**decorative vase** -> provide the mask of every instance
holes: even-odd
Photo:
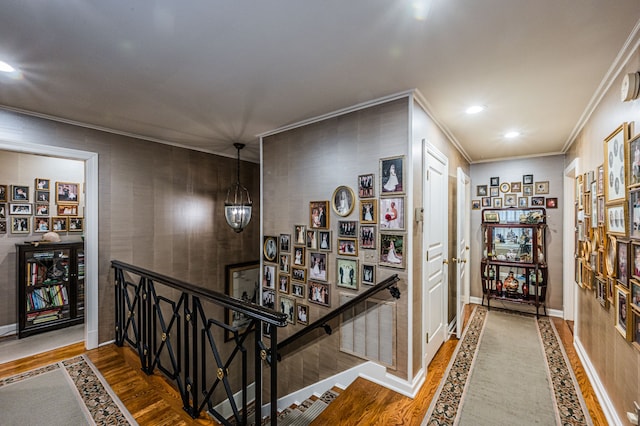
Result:
[[[523,298],[527,299],[529,292],[529,288],[526,282],[523,282],[522,287]]]
[[[496,290],[498,295],[501,295],[502,291],[502,282],[499,280],[497,280],[496,285]]]

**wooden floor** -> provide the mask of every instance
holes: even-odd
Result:
[[[458,343],[458,339],[452,338],[441,347],[429,367],[427,378],[415,399],[411,399],[364,379],[359,378],[346,389],[311,425],[419,425],[424,417]],[[167,380],[158,375],[147,376],[140,369],[138,359],[133,351],[108,345],[86,352],[133,416],[140,425],[211,425],[218,424],[206,416],[193,420],[183,411],[179,395]],[[573,335],[564,320],[553,318],[578,381],[591,416],[595,425],[607,425],[604,415],[572,344]],[[0,365],[0,378],[5,377],[75,356],[85,352],[81,343],[60,349]]]

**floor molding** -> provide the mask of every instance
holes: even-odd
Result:
[[[17,324],[13,323],[15,324],[10,324],[2,326],[0,326],[0,337],[7,337],[12,336],[17,334]]]
[[[563,310],[561,310],[548,308],[546,309],[548,316],[563,318],[564,314]],[[480,297],[471,296],[470,299],[470,303],[479,305],[483,305],[483,299],[484,298]],[[533,308],[533,305],[520,305],[523,306],[532,306]],[[501,306],[495,306],[498,307],[503,307]],[[523,312],[525,312],[524,309]]]

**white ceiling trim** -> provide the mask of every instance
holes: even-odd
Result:
[[[560,155],[565,155],[565,152],[559,152],[551,152],[539,154],[526,155],[518,156],[505,157],[501,157],[490,159],[486,159],[474,161],[472,164],[476,164],[487,163],[507,161],[534,158],[551,156]]]

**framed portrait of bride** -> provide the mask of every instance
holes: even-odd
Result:
[[[380,186],[381,184],[380,193],[382,196],[389,195],[404,194],[404,156],[399,156],[395,157],[392,157],[380,159]]]
[[[379,265],[405,269],[405,261],[404,250],[405,234],[380,233],[380,250]]]

